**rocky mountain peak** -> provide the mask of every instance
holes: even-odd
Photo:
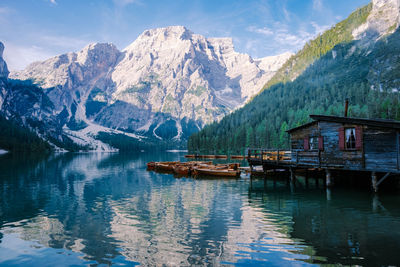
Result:
[[[373,39],[379,39],[380,37],[393,32],[399,27],[400,21],[400,0],[372,0],[372,9],[365,23],[361,25],[353,31],[353,37],[356,39],[364,39],[368,40]]]
[[[7,66],[7,65],[3,58],[4,45],[1,41],[0,43],[0,78],[7,79],[8,77],[9,72]]]
[[[150,46],[155,49],[164,49],[167,47],[174,47],[175,42],[180,43],[190,40],[192,37],[193,33],[189,30],[183,26],[170,26],[168,27],[158,28],[146,30],[132,43],[123,50],[128,51],[137,50],[137,48],[145,46],[149,47]]]
[[[175,39],[190,39],[190,38],[193,33],[185,27],[183,26],[169,26],[167,27],[159,28],[147,30],[142,33],[139,37],[138,39],[143,38],[157,38],[162,37],[166,39],[170,38]]]
[[[77,53],[77,62],[83,65],[98,63],[104,62],[111,63],[116,61],[120,54],[120,52],[114,44],[108,43],[92,43],[83,48],[82,50]]]

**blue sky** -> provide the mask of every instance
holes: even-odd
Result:
[[[357,8],[369,3],[369,0],[181,0],[159,0],[1,0],[0,5],[0,39],[5,45],[5,58],[11,70],[21,69],[33,61],[45,59],[58,54],[79,50],[90,42],[113,42],[119,49],[123,49],[137,38],[146,29],[176,25],[183,25],[195,33],[201,34],[207,37],[232,37],[236,51],[249,54],[255,58],[279,54],[288,51],[297,52],[305,42],[346,17]]]

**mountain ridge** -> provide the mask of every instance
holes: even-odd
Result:
[[[208,38],[194,33],[182,26],[172,26],[145,31],[121,52],[111,43],[93,43],[86,46],[80,51],[63,54],[43,61],[30,64],[25,70],[11,73],[11,79],[28,80],[41,87],[54,105],[56,116],[63,115],[62,130],[71,139],[83,146],[88,146],[96,150],[108,150],[107,146],[98,142],[95,136],[104,131],[115,134],[124,134],[137,140],[186,140],[190,134],[199,130],[206,124],[220,119],[249,100],[275,72],[291,54],[286,54],[258,59],[253,59],[248,55],[235,52],[231,38]]]

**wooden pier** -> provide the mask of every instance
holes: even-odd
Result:
[[[296,170],[316,170],[325,172],[327,186],[333,186],[333,174],[343,174],[347,172],[361,172],[366,176],[370,177],[373,190],[377,192],[380,184],[391,176],[398,176],[400,172],[400,122],[391,120],[378,120],[342,117],[332,116],[310,115],[314,121],[289,130],[290,142],[291,146],[290,150],[265,149],[253,148],[248,150],[248,161],[251,170],[255,166],[262,166],[264,172],[273,169],[284,169],[290,172],[291,179],[295,180]]]

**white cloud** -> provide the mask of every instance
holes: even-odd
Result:
[[[50,2],[51,3],[55,5],[57,4],[56,0],[49,0]]]
[[[322,0],[313,0],[313,9],[317,11],[319,11],[323,10],[323,5]]]
[[[113,0],[114,3],[119,6],[124,6],[135,3],[136,4],[142,4],[141,0]]]
[[[41,43],[45,43],[49,44],[53,47],[58,49],[59,50],[73,50],[73,51],[82,49],[85,46],[91,42],[87,40],[69,37],[64,36],[46,35],[42,35],[38,38],[40,38]]]
[[[38,42],[33,45],[26,45],[22,43],[4,42],[5,48],[4,53],[4,57],[7,63],[9,69],[13,71],[25,69],[24,68],[28,65],[33,62],[38,61],[42,61],[54,56],[57,55],[73,51],[79,51],[85,46],[91,42],[83,39],[72,38],[63,36],[39,35]]]
[[[7,15],[11,14],[13,10],[7,7],[0,7],[0,15]]]
[[[330,26],[328,25],[318,25],[316,22],[312,21],[309,23],[314,27],[315,31],[315,34],[319,34],[327,30],[327,28],[328,30]]]
[[[5,42],[4,58],[8,66],[9,70],[14,71],[24,69],[28,65],[33,62],[37,61],[44,60],[53,56],[52,54],[40,47],[36,46],[21,46]]]
[[[290,21],[292,16],[290,12],[288,11],[286,7],[282,7],[284,8],[282,10],[286,21]]]
[[[252,53],[253,55],[262,56],[259,52],[260,48],[265,50],[272,51],[276,54],[288,51],[295,52],[302,48],[308,41],[314,39],[317,35],[322,33],[331,26],[325,25],[320,25],[312,20],[310,23],[304,23],[297,25],[296,29],[285,23],[280,22],[276,22],[270,25],[270,29],[266,27],[262,28],[258,28],[254,26],[249,27],[245,30],[249,32],[262,34],[263,38],[254,39],[254,38],[248,40],[245,44],[245,48],[248,53]]]
[[[256,33],[264,35],[272,35],[273,33],[274,32],[270,29],[266,27],[260,28],[258,28],[254,26],[251,26],[246,29],[246,30],[253,33]]]

